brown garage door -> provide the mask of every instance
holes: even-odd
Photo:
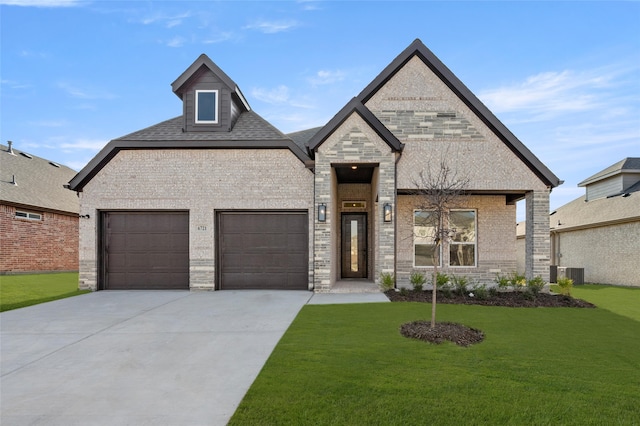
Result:
[[[219,212],[218,217],[218,259],[219,263],[218,282],[219,289],[293,289],[308,290],[308,217],[306,212]]]
[[[111,290],[118,289],[189,289],[189,219],[188,212],[103,212],[102,217],[102,245],[103,249],[102,288]]]

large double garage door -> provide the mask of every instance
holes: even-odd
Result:
[[[261,212],[218,212],[216,218],[216,264],[218,289],[308,289],[308,217],[306,212]],[[189,289],[189,212],[156,212],[140,211],[136,212],[103,212],[101,228],[101,289]]]

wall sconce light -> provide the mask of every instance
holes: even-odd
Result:
[[[88,214],[84,215],[79,215],[79,217],[85,219],[89,219],[90,217],[90,215]]]
[[[318,205],[318,221],[321,222],[326,222],[326,204],[322,203]]]
[[[384,222],[391,222],[392,220],[392,209],[390,204],[386,203],[383,207],[383,218]]]

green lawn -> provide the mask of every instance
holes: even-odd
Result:
[[[403,322],[429,318],[431,305],[414,303],[343,305],[306,305],[278,345],[231,420],[231,425],[281,425],[285,424],[342,425],[395,425],[524,424],[627,425],[640,424],[639,386],[640,382],[640,321],[621,315],[638,308],[640,291],[590,289],[586,286],[574,290],[575,295],[598,303],[600,296],[617,304],[604,309],[550,308],[510,308],[451,305],[438,305],[438,321],[456,321],[484,331],[487,337],[482,343],[466,348],[447,343],[438,346],[404,338],[397,331]]]
[[[78,295],[89,292],[88,290],[78,291],[78,273],[53,273],[51,274],[9,275],[4,275],[0,276],[0,312],[64,298]]]

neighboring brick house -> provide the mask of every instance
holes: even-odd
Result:
[[[80,222],[80,287],[95,289],[138,288],[228,289],[257,288],[309,289],[319,292],[339,291],[345,280],[375,284],[383,272],[395,273],[399,286],[407,286],[412,270],[429,271],[432,267],[424,253],[431,243],[419,235],[423,215],[412,192],[417,174],[445,156],[470,181],[467,205],[452,214],[459,231],[449,252],[440,256],[452,271],[482,281],[492,281],[496,273],[516,270],[515,201],[526,199],[527,217],[532,225],[527,242],[527,275],[549,277],[549,229],[547,220],[550,190],[562,183],[417,39],[323,127],[284,135],[251,110],[236,84],[205,55],[201,55],[171,86],[183,103],[183,115],[112,141],[70,182],[70,188],[80,192],[82,214],[91,218]]]
[[[581,182],[578,186],[585,187],[585,194],[550,213],[550,244],[551,264],[560,268],[574,268],[583,269],[583,282],[640,287],[640,276],[636,259],[640,250],[640,157],[630,157],[620,161]],[[519,252],[519,263],[523,263],[525,255],[523,245],[526,233],[523,224],[518,224]]]
[[[79,198],[73,193],[63,187],[77,173],[69,168],[15,149],[9,141],[9,146],[0,145],[0,274],[60,271],[78,271],[78,226]]]

